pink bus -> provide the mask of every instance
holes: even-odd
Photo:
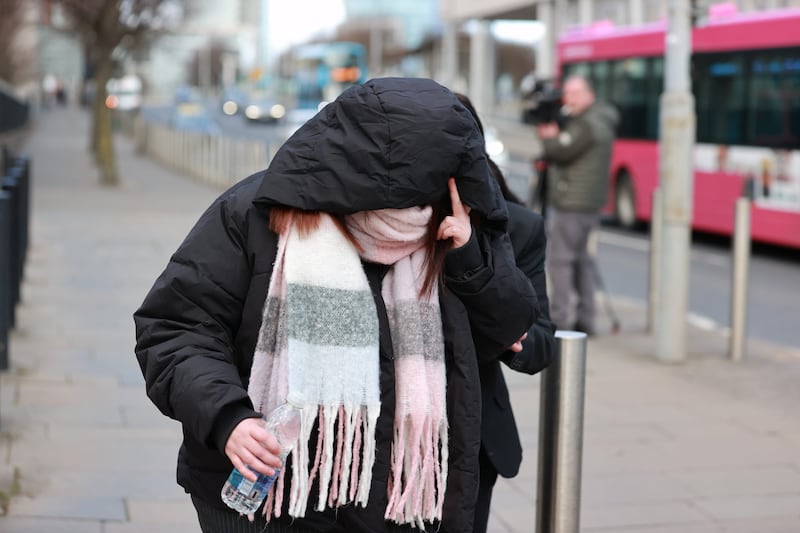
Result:
[[[753,13],[738,13],[728,4],[712,8],[708,21],[692,30],[692,87],[696,108],[696,146],[694,152],[694,203],[692,227],[697,230],[721,234],[732,234],[735,200],[743,195],[752,198],[752,239],[758,241],[800,249],[800,9],[786,9]],[[622,115],[612,159],[611,184],[607,212],[615,215],[622,225],[631,226],[651,218],[652,191],[659,183],[659,101],[663,88],[665,22],[631,28],[616,28],[608,23],[596,23],[588,28],[569,30],[558,41],[559,78],[579,73],[591,81],[599,98],[616,105]]]

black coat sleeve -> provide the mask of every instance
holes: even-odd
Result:
[[[494,361],[525,333],[533,323],[538,311],[536,294],[525,274],[516,267],[512,247],[507,233],[490,229],[474,231],[469,243],[458,249],[448,252],[445,263],[445,284],[464,304],[468,312],[472,335],[479,361]]]
[[[512,222],[509,229],[518,267],[525,273],[530,280],[537,296],[539,308],[536,320],[528,331],[528,336],[523,342],[523,350],[517,353],[508,351],[502,355],[501,360],[514,370],[530,374],[535,374],[550,365],[555,343],[554,333],[555,329],[549,317],[549,303],[546,284],[545,265],[546,238],[543,220],[540,216],[521,206],[510,207]]]
[[[201,217],[172,257],[134,315],[136,331],[136,355],[144,376],[148,396],[165,415],[178,420],[193,437],[207,446],[222,451],[232,428],[244,418],[259,416],[250,402],[234,357],[234,338],[238,329],[243,305],[251,277],[251,269],[242,228],[246,226],[239,220],[224,197],[215,202]]]

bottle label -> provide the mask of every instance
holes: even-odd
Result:
[[[250,495],[251,498],[257,498],[258,496],[256,493],[251,495],[251,491],[258,482],[258,478],[256,481],[251,481],[243,477],[240,472],[236,471],[235,475],[231,483],[237,488],[237,491],[243,494]]]
[[[254,482],[244,478],[241,473],[236,470],[232,471],[229,482],[238,494],[240,498],[260,502],[264,497],[274,481],[280,473],[280,469],[276,469],[275,475],[269,476],[258,474],[258,479]]]

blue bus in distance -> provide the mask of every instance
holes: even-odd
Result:
[[[367,81],[366,51],[364,46],[356,42],[336,41],[325,43],[316,43],[301,45],[294,48],[291,55],[290,71],[296,93],[296,108],[301,109],[319,109],[335,98],[350,86]]]

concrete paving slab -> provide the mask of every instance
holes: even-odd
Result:
[[[724,469],[705,469],[685,471],[673,471],[669,474],[672,479],[703,499],[722,497],[733,497],[745,495],[759,495],[764,496],[794,494],[800,494],[800,472],[795,466],[778,464],[771,466],[756,467],[750,465]]]
[[[93,520],[82,520],[68,519],[61,517],[51,518],[7,517],[2,519],[3,533],[104,533],[103,523]]]
[[[800,518],[800,491],[789,494],[775,494],[756,496],[698,499],[694,503],[701,511],[711,516],[716,520],[749,519]]]
[[[696,497],[701,494],[665,472],[661,473],[632,473],[597,476],[586,476],[582,485],[582,504],[587,507],[592,507],[627,503],[634,504],[641,504],[672,500],[684,497]]]
[[[50,518],[62,520],[74,520],[82,522],[89,522],[89,528],[94,527],[92,522],[117,521],[126,521],[127,517],[124,502],[121,498],[103,496],[95,494],[82,495],[74,493],[64,493],[60,492],[52,495],[45,493],[38,493],[32,496],[26,494],[15,497],[9,508],[8,515],[13,518]]]
[[[689,501],[668,500],[652,503],[612,505],[586,506],[582,509],[580,521],[582,527],[588,530],[599,529],[606,529],[623,531],[627,528],[647,526],[706,526],[713,523],[709,517],[692,505]]]
[[[131,500],[127,502],[130,521],[139,524],[172,524],[176,526],[191,526],[197,529],[197,516],[188,494],[182,498],[170,500],[147,500],[141,499]]]

